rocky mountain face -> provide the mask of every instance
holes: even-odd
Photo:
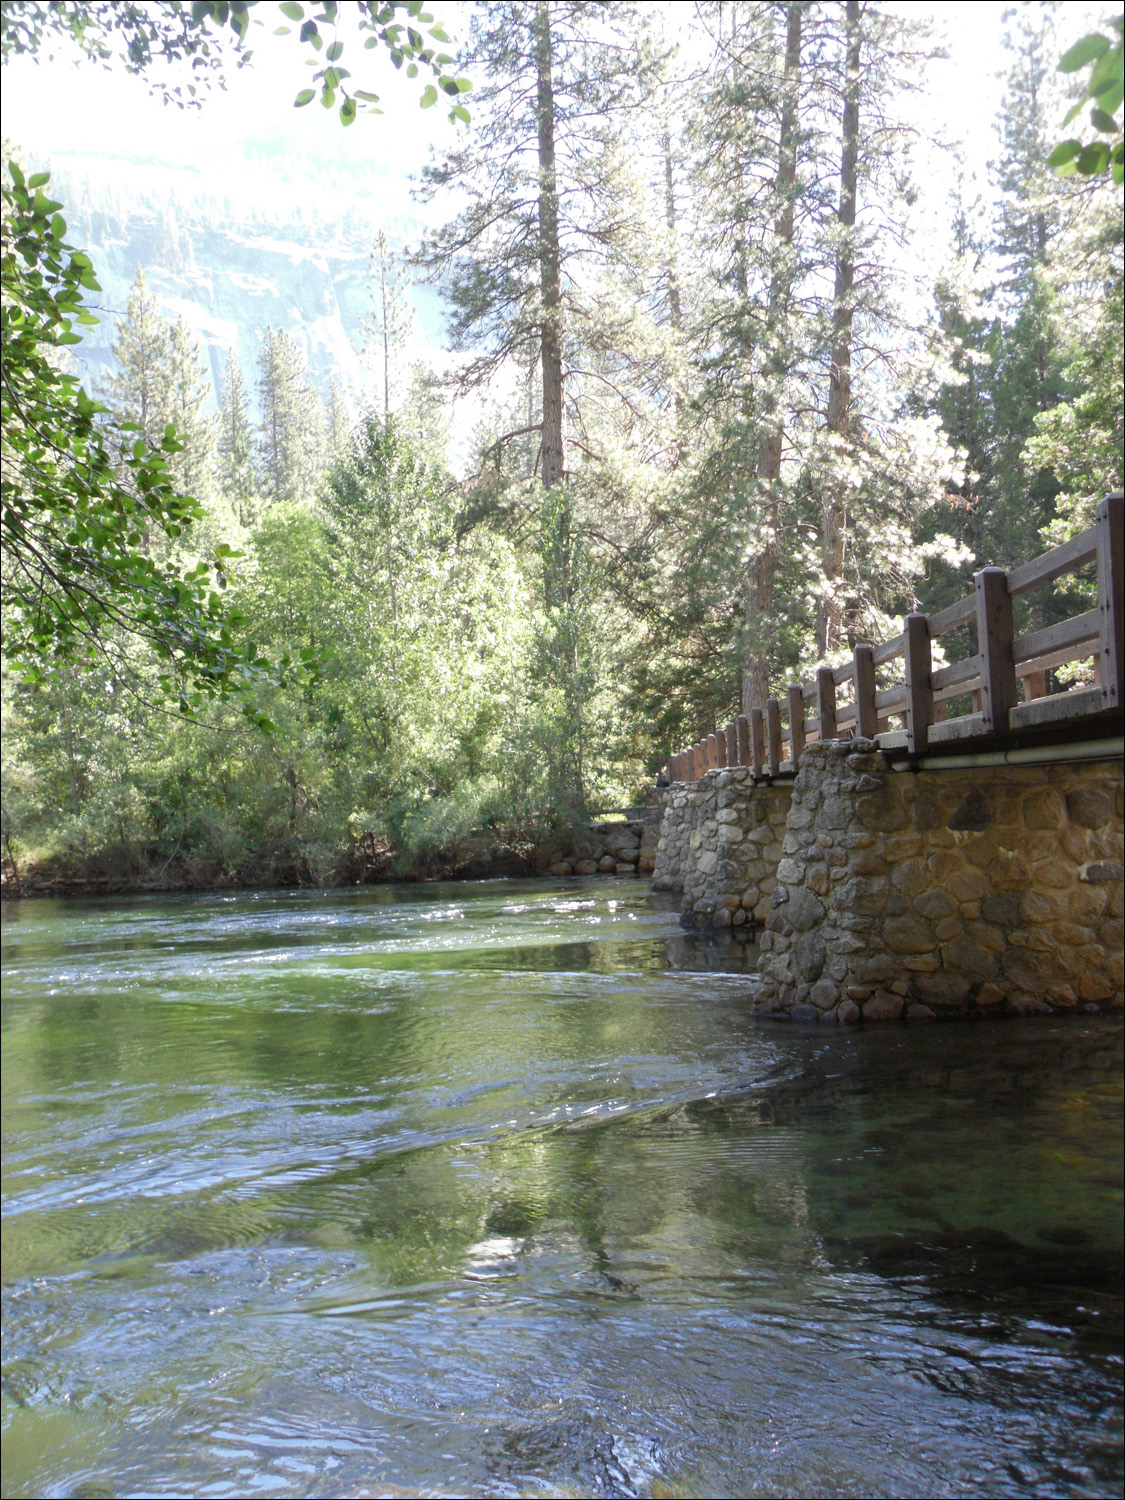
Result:
[[[305,211],[247,205],[152,180],[120,187],[59,163],[53,167],[51,190],[63,201],[70,241],[90,253],[103,292],[94,305],[102,321],[87,333],[77,355],[90,384],[96,385],[111,366],[116,318],[125,312],[129,288],[141,266],[170,323],[182,317],[200,346],[217,393],[228,350],[237,351],[247,388],[254,390],[260,340],[267,327],[284,328],[302,348],[317,386],[324,392],[332,376],[357,393],[364,384],[360,353],[364,339],[362,321],[372,313],[367,269],[374,225],[359,215],[348,221],[316,219]]]

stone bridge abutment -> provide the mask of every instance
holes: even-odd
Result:
[[[793,780],[758,781],[747,766],[711,770],[695,782],[675,783],[661,794],[664,803],[653,876],[656,888],[681,890],[685,925],[762,929],[758,1011],[832,1023],[976,1014],[1031,1014],[1093,1006],[1121,1006],[1125,989],[1123,950],[1123,772],[1120,758],[924,769],[893,761],[870,739],[808,743]]]

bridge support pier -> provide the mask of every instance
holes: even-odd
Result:
[[[707,773],[699,782],[669,789],[656,859],[655,884],[682,888],[685,920],[696,925],[731,926],[762,920],[759,1011],[833,1023],[974,1014],[1028,1014],[1122,1003],[1125,980],[1122,866],[1123,779],[1120,761],[899,772],[871,740],[809,743],[793,783],[756,784],[745,768]]]

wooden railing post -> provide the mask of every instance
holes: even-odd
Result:
[[[726,725],[726,735],[728,755],[728,766],[733,767],[738,766],[737,725],[733,720]]]
[[[857,736],[873,739],[878,732],[878,716],[875,699],[876,690],[873,648],[871,644],[858,644],[853,651],[856,724]]]
[[[767,773],[772,777],[776,777],[779,773],[781,758],[781,739],[780,704],[776,698],[768,698],[766,706]]]
[[[981,658],[982,701],[981,708],[985,731],[1003,731],[1009,728],[1009,711],[1018,702],[1017,681],[1013,656],[1014,627],[1011,596],[1008,591],[1006,571],[993,567],[987,567],[974,574],[978,647]]]
[[[717,761],[718,768],[725,768],[729,765],[728,754],[728,746],[725,728],[720,728],[716,731]]]
[[[707,738],[706,743],[707,750],[706,754],[707,770],[718,769],[718,738],[715,733],[711,733]]]
[[[764,766],[764,737],[763,712],[760,707],[752,707],[750,717],[751,763],[755,777],[759,777],[763,774]]]
[[[798,763],[805,746],[804,711],[803,688],[798,684],[790,684],[787,689],[787,697],[789,724],[790,761],[795,774],[798,768]]]
[[[927,747],[929,727],[933,721],[934,711],[932,680],[932,656],[928,618],[922,613],[911,613],[904,618],[905,652],[905,678],[907,693],[907,721],[906,728],[908,749],[913,753],[923,753]]]
[[[837,735],[836,706],[836,690],[832,669],[823,665],[817,671],[817,698],[819,733],[819,739],[823,741],[835,739]]]
[[[739,715],[736,722],[737,738],[738,764],[742,766],[748,766],[752,764],[750,744],[750,721],[746,715]]]
[[[1122,598],[1125,579],[1125,526],[1122,519],[1125,501],[1121,492],[1114,492],[1099,504],[1095,518],[1100,625],[1097,670],[1104,708],[1116,707],[1125,702],[1125,678],[1123,674],[1122,632],[1125,628],[1125,603]]]

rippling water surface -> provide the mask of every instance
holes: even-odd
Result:
[[[1104,1017],[827,1034],[750,1019],[753,980],[731,951],[683,939],[671,901],[632,881],[523,881],[337,892],[25,903],[4,913],[4,1495],[1106,1496],[1121,1493],[1121,1023]]]

